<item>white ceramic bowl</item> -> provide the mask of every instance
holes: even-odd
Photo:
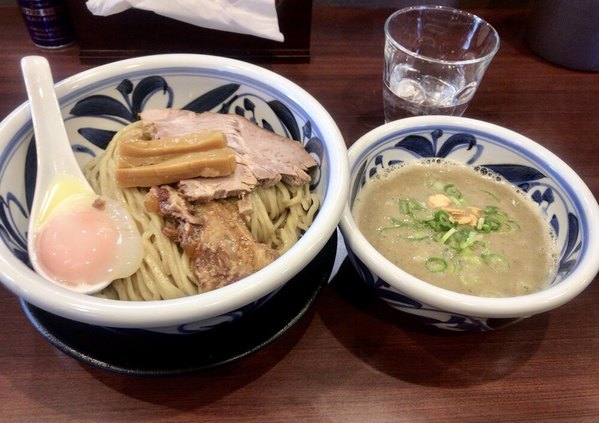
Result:
[[[312,261],[334,233],[346,201],[349,177],[347,153],[343,138],[335,123],[325,109],[303,89],[283,77],[263,68],[236,60],[204,55],[173,54],[134,58],[97,67],[66,79],[55,85],[68,133],[81,165],[103,148],[114,132],[136,119],[136,113],[143,109],[168,107],[241,114],[280,134],[301,141],[319,163],[313,188],[321,200],[321,208],[311,227],[291,249],[267,267],[240,281],[212,292],[174,300],[135,302],[108,300],[75,293],[46,282],[28,267],[26,237],[29,209],[34,188],[35,164],[32,146],[32,128],[28,103],[24,103],[0,123],[0,279],[7,288],[27,302],[53,314],[84,323],[115,328],[142,329],[170,333],[191,333],[233,320],[261,304]]]
[[[467,330],[484,331],[504,326],[527,317],[553,309],[566,303],[583,291],[593,280],[599,269],[596,253],[599,249],[599,209],[596,201],[589,189],[570,167],[544,147],[517,133],[495,125],[467,118],[440,116],[424,116],[399,120],[374,129],[359,139],[349,150],[350,166],[350,196],[340,225],[350,258],[363,279],[384,300],[394,308],[412,315],[424,323],[445,329],[460,331]],[[371,246],[357,228],[350,210],[356,196],[366,180],[392,163],[414,160],[423,157],[446,157],[451,160],[490,167],[526,192],[537,204],[556,232],[559,255],[559,272],[547,289],[537,293],[512,298],[485,298],[456,293],[434,286],[403,271],[387,260]]]

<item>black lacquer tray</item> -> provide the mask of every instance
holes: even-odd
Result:
[[[188,335],[169,335],[144,331],[127,333],[109,328],[77,322],[54,315],[22,300],[21,304],[28,318],[37,330],[54,346],[65,353],[83,362],[99,368],[122,374],[151,376],[174,375],[211,368],[240,359],[266,346],[290,329],[309,310],[330,277],[337,252],[337,235],[335,234],[311,263],[283,287],[267,302],[251,313],[215,329]]]

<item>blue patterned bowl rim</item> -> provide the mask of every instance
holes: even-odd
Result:
[[[216,77],[237,82],[268,93],[285,104],[297,115],[310,121],[326,147],[323,153],[323,164],[328,170],[325,188],[326,194],[319,213],[311,227],[283,258],[239,282],[211,292],[173,300],[138,302],[108,300],[75,293],[44,281],[25,264],[14,256],[4,243],[0,242],[0,276],[4,285],[16,295],[45,310],[70,319],[103,326],[138,328],[162,327],[211,318],[241,307],[261,298],[277,289],[299,272],[306,264],[316,256],[336,229],[347,199],[349,176],[347,149],[342,135],[333,119],[320,103],[302,88],[284,77],[262,67],[230,58],[196,54],[163,54],[123,60],[96,67],[67,78],[56,84],[57,96],[61,104],[71,98],[92,93],[94,89],[125,78],[152,75],[158,72],[165,74],[186,72],[191,75]],[[0,123],[0,149],[3,161],[10,161],[18,143],[32,127],[28,102],[24,102]]]
[[[582,243],[580,256],[576,268],[562,281],[540,292],[524,296],[505,298],[484,298],[457,293],[431,285],[397,268],[373,248],[359,231],[352,216],[348,199],[340,224],[344,238],[350,249],[380,278],[404,294],[422,303],[447,311],[473,316],[502,318],[525,317],[553,309],[569,301],[583,291],[592,281],[599,271],[599,262],[594,253],[599,250],[599,207],[592,193],[579,176],[562,160],[546,148],[534,141],[509,129],[483,121],[463,117],[441,116],[418,116],[394,121],[376,128],[362,136],[349,148],[350,170],[350,187],[355,179],[355,174],[368,154],[378,146],[392,140],[396,140],[413,133],[431,132],[436,129],[466,132],[498,143],[510,150],[524,156],[539,166],[568,193],[581,218],[580,223]]]

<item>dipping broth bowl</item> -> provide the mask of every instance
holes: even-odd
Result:
[[[545,312],[565,304],[583,291],[593,280],[599,269],[596,253],[599,249],[599,207],[592,193],[578,175],[558,157],[534,141],[510,130],[485,122],[459,117],[437,116],[424,116],[398,120],[374,129],[357,140],[349,149],[350,169],[350,195],[340,225],[350,259],[364,282],[374,290],[378,296],[392,307],[413,317],[424,324],[454,331],[487,331],[503,327],[533,315]],[[351,212],[354,201],[367,180],[394,164],[423,158],[443,158],[467,164],[488,167],[518,187],[537,204],[543,216],[550,224],[555,232],[559,259],[559,267],[556,275],[547,288],[539,292],[515,297],[500,298],[480,297],[458,293],[434,286],[407,273],[382,256],[366,239],[357,227]]]
[[[82,165],[104,149],[115,132],[136,120],[140,111],[153,108],[179,108],[200,112],[209,111],[242,115],[263,127],[301,142],[318,162],[311,187],[320,199],[320,209],[311,226],[291,249],[265,268],[237,282],[216,290],[179,299],[139,302],[110,300],[73,292],[44,280],[30,268],[26,242],[29,212],[35,185],[36,163],[32,124],[28,102],[24,103],[0,123],[0,278],[4,286],[24,301],[52,314],[78,322],[125,331],[138,330],[172,334],[186,334],[209,330],[244,316],[262,305],[290,280],[296,276],[316,257],[336,231],[348,193],[349,170],[346,147],[340,131],[326,110],[307,92],[287,79],[266,69],[237,60],[205,55],[169,54],[128,59],[96,67],[63,80],[55,86],[68,134],[78,161]]]

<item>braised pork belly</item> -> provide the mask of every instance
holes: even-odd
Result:
[[[151,187],[146,198],[146,208],[163,216],[165,224],[162,232],[182,248],[192,260],[194,273],[198,280],[202,292],[218,288],[239,280],[259,270],[276,259],[280,254],[268,245],[255,241],[244,220],[252,211],[252,204],[247,194],[261,186],[270,187],[281,181],[294,186],[300,186],[310,181],[309,169],[318,164],[300,143],[273,133],[240,116],[212,113],[200,113],[171,109],[142,111],[143,131],[146,139],[159,139],[209,131],[220,131],[226,136],[226,146],[235,152],[236,167],[232,175],[221,177],[199,177],[180,181],[176,184]]]
[[[146,208],[157,211],[164,217],[165,223],[163,233],[182,247],[192,260],[194,273],[199,282],[201,293],[228,285],[254,273],[278,258],[278,253],[267,245],[255,241],[239,212],[236,200],[222,200],[191,204],[177,191],[168,185],[151,188],[147,196]]]
[[[284,137],[262,128],[242,116],[207,112],[199,113],[174,109],[156,109],[144,111],[140,114],[146,133],[153,138],[172,137],[182,136],[189,133],[215,130],[223,132],[227,139],[227,146],[235,151],[237,163],[236,169],[232,175],[224,177],[187,179],[179,182],[178,189],[191,201],[206,201],[235,196],[239,197],[250,192],[258,186],[273,186],[281,180],[291,185],[299,186],[311,180],[308,170],[318,164],[304,148],[301,143]]]

